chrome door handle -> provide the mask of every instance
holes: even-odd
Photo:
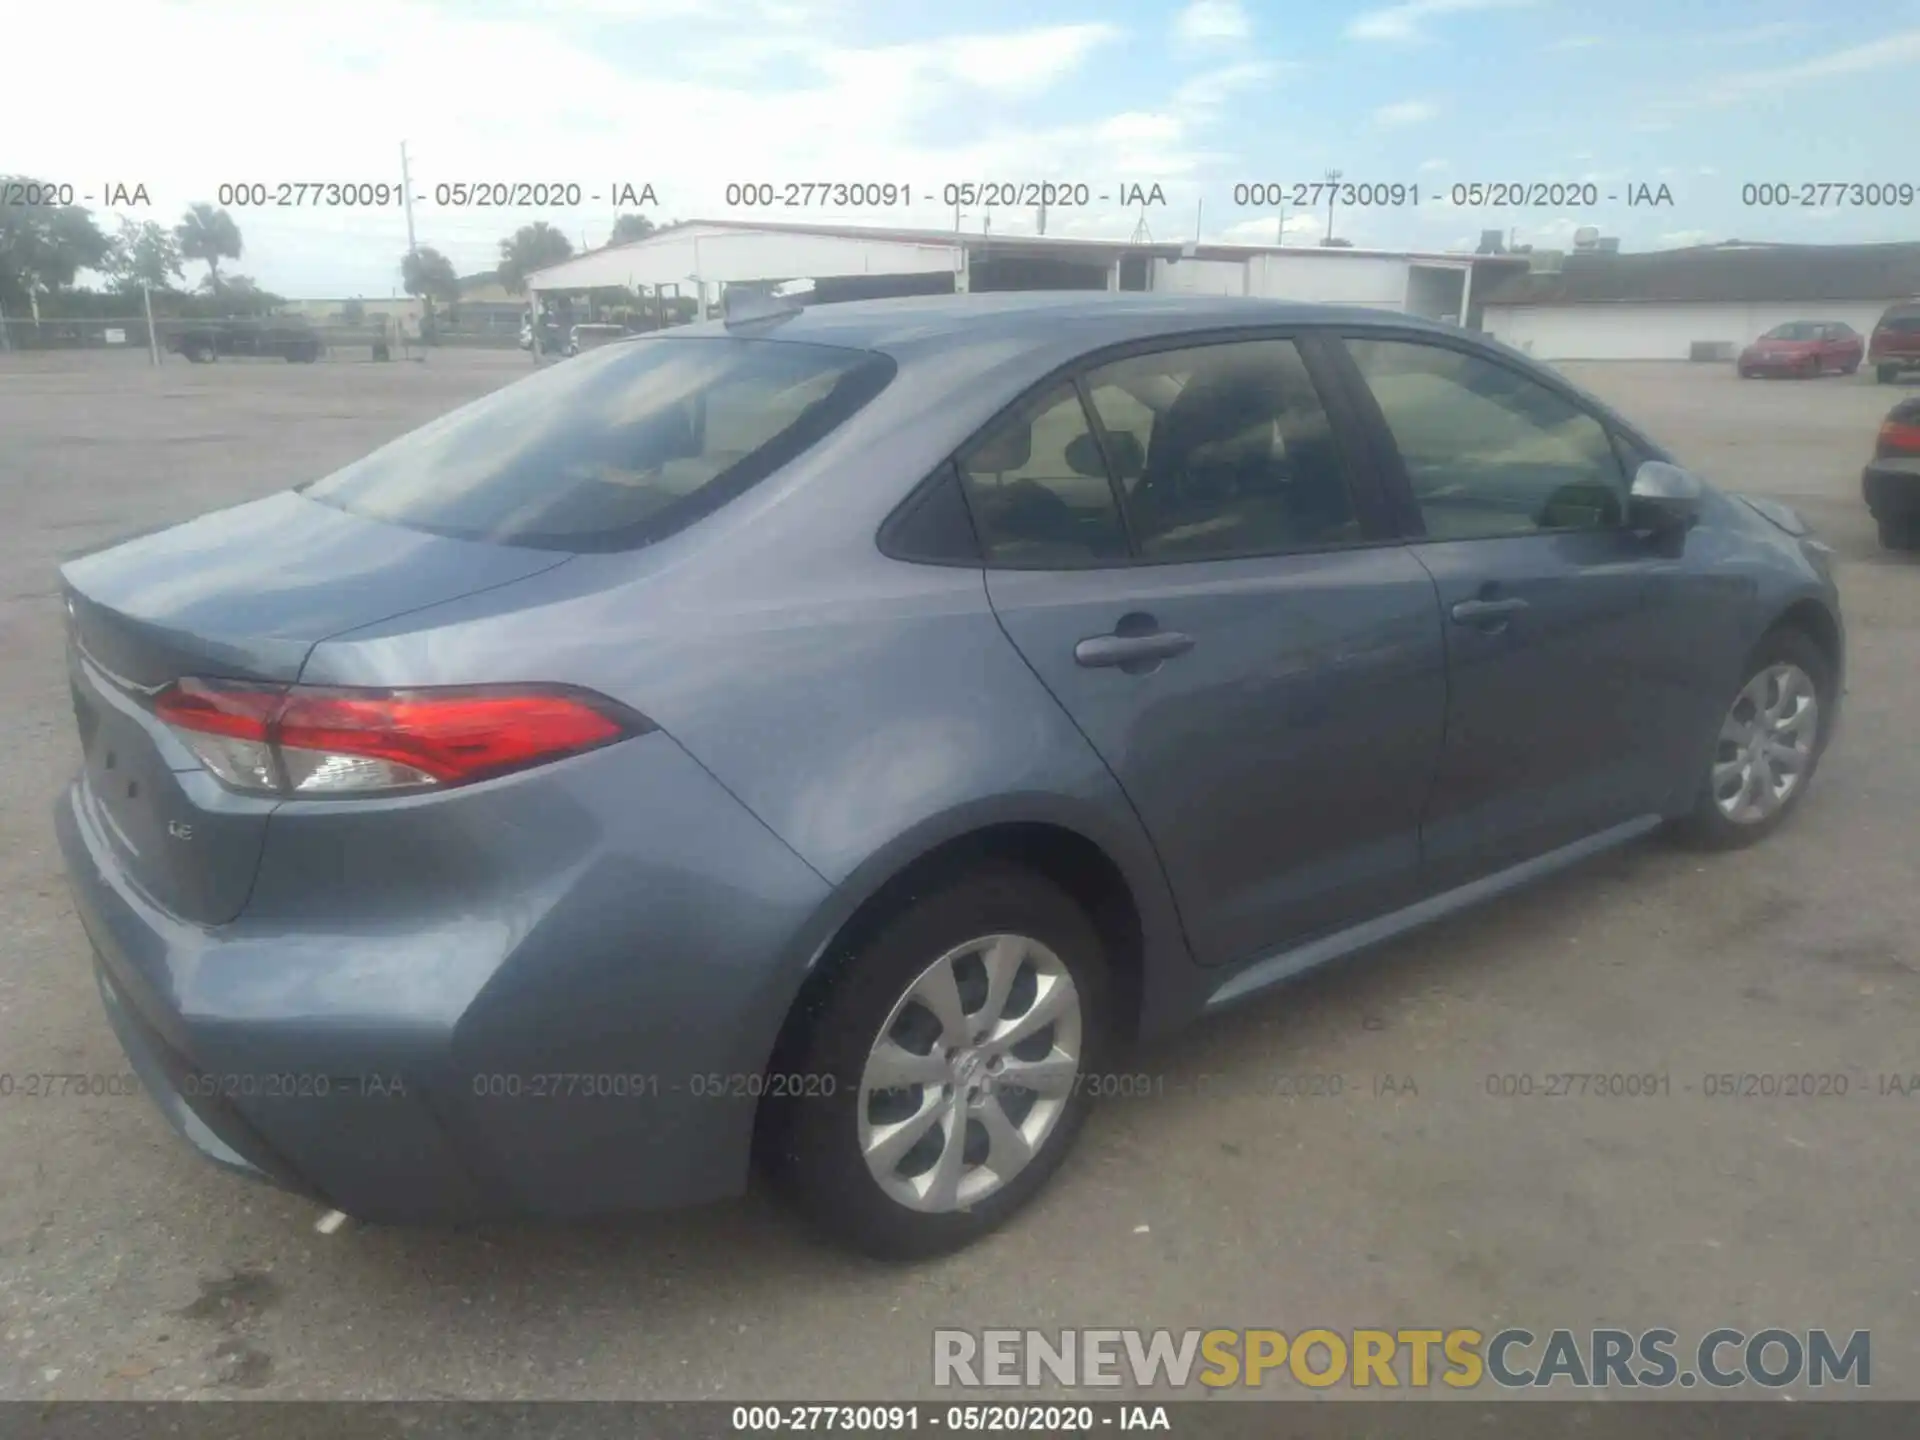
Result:
[[[1082,639],[1075,647],[1074,654],[1077,664],[1089,668],[1110,667],[1152,663],[1172,658],[1193,648],[1195,641],[1190,635],[1175,631],[1157,631],[1139,635],[1110,634]]]
[[[1528,608],[1528,601],[1519,597],[1507,597],[1495,599],[1470,599],[1455,603],[1450,610],[1451,616],[1456,623],[1473,624],[1487,620],[1503,618]]]

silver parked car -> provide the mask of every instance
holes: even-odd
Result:
[[[1716,846],[1759,839],[1803,801],[1841,704],[1844,647],[1828,553],[1790,509],[1709,488],[1641,431],[1546,368],[1468,333],[1381,311],[1182,297],[1012,294],[888,300],[739,316],[599,349],[483,398],[323,479],[68,563],[69,670],[85,761],[56,818],[108,1016],[163,1111],[207,1157],[371,1221],[594,1213],[698,1202],[740,1191],[756,1156],[813,1220],[853,1245],[894,1257],[950,1249],[1005,1221],[1060,1165],[1118,1051],[1340,956],[1664,825]]]

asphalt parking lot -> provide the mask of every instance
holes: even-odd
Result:
[[[188,1151],[141,1095],[24,1095],[27,1074],[121,1076],[126,1068],[100,1010],[51,834],[50,806],[78,757],[63,677],[54,569],[63,554],[317,476],[448,407],[526,372],[519,353],[445,353],[424,364],[238,362],[148,370],[132,356],[0,357],[0,944],[0,1149],[0,1396],[887,1398],[930,1393],[934,1326],[1621,1327],[1870,1329],[1877,1397],[1920,1397],[1920,1212],[1914,1202],[1920,1094],[1882,1093],[1886,1076],[1920,1077],[1920,746],[1920,558],[1879,551],[1858,488],[1875,425],[1901,390],[1862,377],[1743,383],[1726,367],[1620,364],[1567,367],[1717,481],[1797,505],[1838,550],[1851,649],[1847,720],[1806,806],[1771,843],[1741,854],[1702,858],[1650,841],[1275,995],[1136,1058],[1153,1094],[1106,1104],[1053,1188],[1013,1226],[970,1253],[896,1270],[826,1251],[760,1195],[706,1211],[583,1228],[314,1233],[311,1205],[219,1174]],[[1642,1098],[1495,1098],[1487,1077],[1547,1072],[1664,1073],[1669,1093]],[[1846,1097],[1708,1099],[1705,1077],[1729,1073],[1846,1075]],[[1341,1076],[1339,1096],[1288,1095],[1292,1076]]]

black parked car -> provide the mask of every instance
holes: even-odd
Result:
[[[210,362],[221,356],[278,356],[292,362],[310,363],[318,359],[324,346],[318,334],[303,321],[280,318],[269,320],[238,319],[195,322],[178,332],[168,341],[168,349],[195,363]]]
[[[1887,549],[1920,550],[1920,395],[1902,401],[1889,412],[1879,429],[1874,458],[1863,474],[1863,494],[1869,509],[1877,521],[1880,541]]]

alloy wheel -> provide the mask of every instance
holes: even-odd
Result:
[[[1714,802],[1726,820],[1738,825],[1758,824],[1779,812],[1799,790],[1812,766],[1819,729],[1819,696],[1813,680],[1797,665],[1781,660],[1759,671],[1746,683],[1722,723],[1711,779]]]
[[[1082,1057],[1083,1007],[1071,973],[1055,953],[1035,938],[995,933],[957,946],[928,966],[897,1001],[870,1049],[859,1084],[859,1146],[874,1179],[893,1200],[915,1211],[940,1212],[969,1208],[1003,1188],[1040,1153],[1073,1095]]]

